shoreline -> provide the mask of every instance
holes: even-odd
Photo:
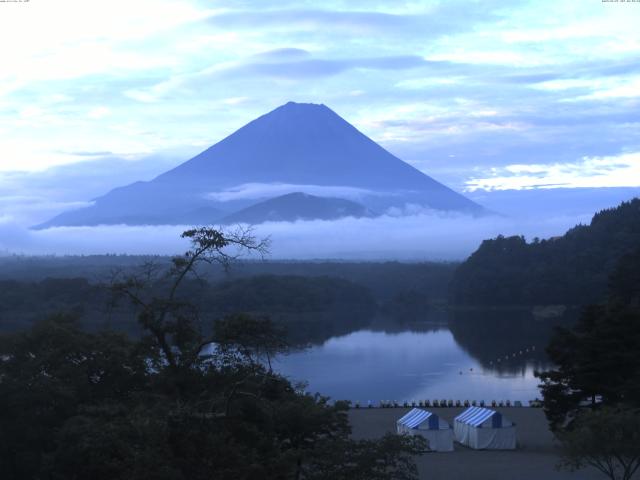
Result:
[[[420,479],[443,480],[466,478],[473,480],[579,480],[595,480],[602,479],[602,474],[594,469],[588,469],[572,472],[556,469],[556,465],[560,462],[560,447],[549,429],[543,410],[539,408],[511,407],[499,407],[495,409],[514,422],[517,430],[517,450],[473,450],[454,442],[454,452],[429,452],[415,457]],[[395,421],[412,408],[400,407],[396,408],[351,408],[348,413],[353,439],[367,439],[378,438],[387,433],[395,433]],[[453,418],[463,411],[464,407],[426,408],[452,424]]]

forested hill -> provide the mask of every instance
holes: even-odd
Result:
[[[594,215],[590,225],[579,225],[566,232],[563,236],[529,243],[521,236],[508,237],[500,236],[494,239],[483,241],[479,248],[456,270],[451,286],[452,301],[459,305],[531,305],[554,304],[585,305],[603,300],[606,295],[608,278],[620,258],[634,250],[640,243],[640,199],[636,198],[615,208],[604,210]]]

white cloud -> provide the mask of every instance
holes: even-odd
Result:
[[[538,83],[532,85],[532,88],[543,90],[553,91],[583,88],[597,88],[607,79],[595,79],[576,78],[572,79],[559,79],[546,81]]]
[[[577,223],[589,221],[590,215],[545,217],[547,218],[513,219],[498,217],[474,218],[462,215],[435,213],[431,212],[400,217],[386,216],[374,218],[346,218],[334,221],[300,221],[292,223],[267,223],[257,226],[254,233],[259,237],[270,236],[272,241],[270,258],[277,259],[444,260],[461,260],[475,250],[483,239],[493,237],[499,234],[535,236],[543,238],[562,234]],[[178,235],[190,226],[130,226],[60,227],[39,231],[29,231],[11,224],[0,225],[0,249],[13,253],[38,254],[98,254],[102,253],[157,254],[175,254],[184,252],[187,245]]]
[[[99,119],[103,118],[107,116],[111,113],[111,109],[107,107],[103,106],[99,106],[101,107],[96,107],[92,109],[87,113],[87,117],[93,119]]]
[[[501,33],[501,36],[504,41],[510,43],[531,43],[555,41],[561,41],[571,39],[583,39],[593,37],[597,32],[602,31],[603,24],[601,19],[592,19],[585,21],[580,21],[572,23],[568,23],[557,27],[514,30],[508,30]]]
[[[628,98],[640,97],[640,76],[618,80],[613,84],[611,83],[603,88],[598,88],[592,93],[584,96],[578,97],[579,100],[586,99],[605,100],[609,99]]]
[[[595,157],[584,157],[579,161],[571,163],[539,164],[514,164],[492,169],[489,176],[469,179],[466,183],[466,191],[473,191],[478,189],[495,190],[542,188],[620,187],[631,187],[640,186],[640,152],[634,152],[615,156]]]
[[[527,123],[509,118],[510,112],[503,108],[470,98],[458,96],[443,104],[432,102],[417,102],[409,104],[403,103],[382,108],[371,107],[364,109],[356,120],[356,125],[372,135],[378,142],[392,144],[411,144],[426,143],[425,156],[430,157],[429,147],[435,140],[444,139],[454,143],[456,138],[463,139],[472,135],[525,132],[530,127]]]
[[[250,98],[248,97],[244,97],[240,96],[242,97],[232,97],[222,100],[222,103],[226,105],[238,105],[246,102],[250,100]]]
[[[291,99],[326,103],[375,140],[408,155],[400,157],[425,167],[426,173],[455,172],[446,182],[461,184],[472,166],[530,161],[524,155],[544,142],[562,158],[577,150],[590,154],[637,149],[638,134],[631,129],[615,130],[619,118],[631,118],[640,90],[635,63],[640,40],[635,4],[556,2],[491,2],[481,13],[476,2],[309,1],[303,2],[206,2],[198,0],[116,0],[105,2],[78,0],[34,1],[3,6],[0,12],[0,41],[4,47],[0,69],[0,170],[34,170],[82,160],[59,152],[103,150],[130,157],[188,145],[208,146],[262,113]],[[319,61],[346,65],[354,59],[378,56],[419,56],[439,63],[419,62],[414,68],[378,70],[353,68],[301,81],[266,78],[250,66],[267,60],[255,54],[275,51],[293,53],[282,66],[282,77],[302,59],[312,72]],[[230,13],[243,20],[245,14],[255,19],[243,27],[212,21],[215,13]],[[611,115],[600,123],[576,121],[601,115]],[[369,23],[376,35],[360,35]],[[607,148],[594,146],[598,134]],[[442,163],[452,152],[457,162]],[[532,88],[536,78],[549,80]],[[329,22],[340,22],[339,33]],[[545,119],[558,116],[555,126]],[[296,57],[303,49],[311,53]]]
[[[512,50],[479,50],[467,47],[433,54],[426,56],[424,60],[431,61],[442,61],[468,64],[489,65],[514,65],[522,67],[525,66],[537,66],[552,63],[547,59],[540,56]]]
[[[175,61],[170,57],[153,55],[121,47],[128,42],[140,41],[150,36],[205,17],[212,12],[195,7],[191,2],[179,2],[163,0],[138,0],[134,2],[115,0],[107,2],[88,2],[81,0],[59,0],[55,2],[34,2],[9,10],[3,7],[3,13],[0,17],[0,42],[6,46],[0,68],[0,79],[17,78],[21,83],[33,81],[74,78],[79,76],[104,72],[112,73],[116,70],[138,70],[160,65],[171,65]]]
[[[115,157],[109,152],[90,151],[66,152],[69,158],[83,159],[86,161],[44,169],[40,171],[20,171],[16,168],[5,171],[0,170],[0,216],[11,219],[14,223],[27,226],[41,223],[66,210],[91,205],[90,200],[102,195],[113,188],[142,180],[149,180],[164,171],[177,165],[181,156],[175,152],[166,152],[164,156],[134,160]]]
[[[0,197],[0,215],[8,222],[9,220],[16,225],[24,225],[25,221],[33,220],[30,223],[37,223],[48,219],[62,212],[85,207],[93,206],[93,202],[83,201],[53,201],[46,197],[36,196],[18,196],[14,197]]]
[[[615,76],[591,78],[578,78],[558,79],[541,82],[532,85],[532,88],[552,92],[561,92],[573,90],[587,90],[591,93],[581,94],[576,96],[563,98],[562,101],[604,100],[640,97],[640,76],[636,75],[628,75],[626,76]]]
[[[212,192],[207,194],[207,198],[217,201],[224,202],[236,200],[269,198],[296,192],[302,192],[313,195],[329,197],[336,197],[358,199],[368,195],[380,195],[380,193],[365,189],[355,187],[341,186],[305,185],[277,183],[246,183],[218,192]]]
[[[52,166],[72,163],[79,160],[77,157],[62,153],[49,150],[49,148],[55,150],[55,145],[50,145],[48,149],[42,145],[31,145],[29,141],[25,139],[4,138],[0,137],[0,172],[7,171],[42,170]]]
[[[395,87],[418,90],[436,86],[460,84],[465,79],[462,77],[456,77],[448,76],[446,77],[433,77],[413,78],[400,81],[396,83]]]

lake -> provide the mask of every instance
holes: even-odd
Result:
[[[306,350],[279,357],[273,367],[293,381],[306,381],[310,392],[317,392],[335,399],[346,399],[366,405],[368,401],[394,400],[399,402],[442,399],[486,401],[518,400],[527,406],[529,400],[541,397],[534,371],[549,367],[544,353],[552,328],[559,322],[535,321],[529,313],[522,315],[494,315],[490,317],[466,314],[451,320],[448,325],[433,326],[394,331],[364,329],[331,338]]]

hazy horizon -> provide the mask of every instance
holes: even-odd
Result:
[[[397,216],[385,215],[373,218],[344,218],[330,221],[316,220],[289,222],[269,222],[254,226],[254,234],[261,238],[271,237],[269,259],[302,259],[433,261],[448,261],[463,260],[479,246],[482,240],[501,235],[524,235],[530,242],[534,237],[547,238],[561,235],[577,224],[589,224],[592,214],[577,214],[530,218],[494,217],[476,218],[461,214],[450,214],[439,212],[417,212],[411,215]],[[153,254],[172,255],[182,253],[188,245],[179,235],[193,225],[144,226],[110,225],[87,227],[55,227],[37,231],[0,222],[0,253],[33,255],[116,254]]]

